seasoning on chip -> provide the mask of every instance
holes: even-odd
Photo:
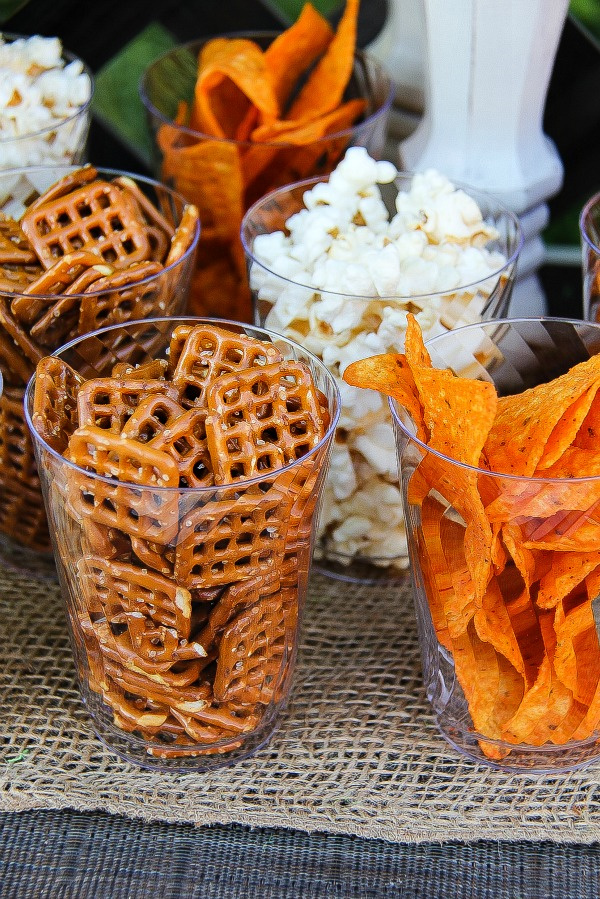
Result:
[[[593,440],[600,427],[600,356],[594,356],[551,381],[511,396],[497,397],[493,383],[458,377],[451,371],[433,369],[416,320],[409,315],[405,354],[371,357],[348,367],[345,379],[354,386],[375,388],[395,398],[413,419],[418,440],[427,446],[409,474],[408,497],[420,516],[419,555],[432,621],[440,643],[450,653],[483,752],[491,759],[501,760],[516,746],[562,745],[592,736],[600,727],[600,646],[594,605],[600,596],[600,457]]]

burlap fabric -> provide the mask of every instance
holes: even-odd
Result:
[[[421,684],[419,654],[408,580],[368,585],[341,582],[315,574],[312,578],[302,644],[291,703],[272,742],[250,759],[213,773],[180,775],[149,772],[124,763],[104,748],[92,731],[78,695],[58,586],[6,571],[0,573],[0,694],[3,746],[0,761],[0,810],[73,808],[79,810],[102,810],[148,820],[205,824],[236,823],[358,835],[395,841],[545,840],[586,844],[600,839],[600,765],[558,776],[507,775],[476,764],[456,754],[437,733]]]

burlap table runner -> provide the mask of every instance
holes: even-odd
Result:
[[[313,574],[293,695],[281,726],[269,745],[247,760],[210,774],[157,774],[126,764],[106,750],[92,732],[78,695],[58,586],[0,570],[0,698],[3,725],[0,764],[0,808],[5,810],[54,809],[102,810],[150,820],[204,824],[237,823],[352,834],[395,841],[546,840],[587,843],[600,839],[600,765],[558,776],[505,775],[457,755],[438,734],[421,685],[419,654],[408,579],[389,584],[351,584]]]

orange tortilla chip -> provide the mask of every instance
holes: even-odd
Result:
[[[251,136],[254,142],[275,142],[288,143],[300,146],[311,144],[327,135],[342,131],[350,127],[364,112],[367,106],[365,99],[353,99],[339,106],[334,110],[318,118],[305,122],[282,120],[260,125],[254,129]]]
[[[417,435],[421,440],[425,439],[425,429],[423,419],[423,410],[412,373],[405,356],[401,354],[383,354],[356,361],[347,366],[343,375],[344,381],[352,386],[380,391],[393,398],[409,413],[417,429]]]
[[[570,738],[573,731],[583,718],[585,713],[585,707],[575,701],[572,692],[559,680],[552,663],[555,651],[554,610],[539,613],[539,621],[546,652],[540,666],[537,678],[534,684],[526,693],[516,713],[505,725],[504,736],[510,742],[539,746],[547,742],[564,743]]]
[[[325,53],[313,70],[308,79],[291,105],[287,117],[292,120],[309,120],[320,116],[333,110],[341,103],[343,95],[352,73],[356,40],[357,23],[360,0],[347,0],[345,9],[336,32]]]
[[[405,354],[410,368],[432,368],[432,362],[423,340],[421,329],[415,316],[411,312],[407,316],[407,326],[405,334]]]
[[[588,575],[600,565],[600,544],[597,552],[557,552],[553,554],[552,564],[550,569],[540,580],[536,601],[539,607],[545,609],[553,608],[573,591],[577,587],[584,582]]]
[[[525,664],[513,626],[497,579],[493,578],[489,583],[480,608],[475,611],[474,622],[477,633],[481,640],[492,644],[498,653],[505,657],[525,679]]]
[[[537,471],[546,470],[558,462],[565,451],[572,445],[598,391],[598,385],[594,385],[575,400],[567,409],[561,417],[548,438],[541,458],[538,464]]]
[[[274,93],[281,109],[285,108],[300,78],[326,50],[333,37],[333,32],[328,22],[310,3],[306,3],[295,23],[276,38],[264,52],[266,66],[269,73]]]
[[[506,724],[513,718],[522,701],[524,692],[522,676],[503,655],[497,653],[493,646],[479,639],[472,623],[466,632],[452,641],[452,649],[455,665],[456,675],[465,695],[476,731],[492,740],[504,738]],[[500,759],[508,753],[503,748],[481,741],[480,745],[482,750],[489,758]]]
[[[203,133],[222,138],[234,138],[250,107],[255,106],[262,118],[268,121],[278,118],[280,110],[262,50],[251,40],[240,38],[216,38],[206,43],[200,55],[191,120],[191,127]]]
[[[572,690],[575,698],[589,708],[594,699],[600,678],[600,646],[591,601],[587,599],[575,608],[565,610],[565,604],[561,602],[557,605],[554,624],[556,635],[555,669],[562,682]]]
[[[226,141],[207,140],[174,150],[164,156],[162,168],[162,178],[198,207],[203,235],[238,241],[243,213],[243,185],[239,159],[235,145]]]
[[[495,420],[487,439],[484,450],[491,471],[531,477],[539,466],[544,466],[544,452],[554,429],[577,398],[589,391],[597,391],[600,386],[600,354],[575,366],[568,372],[549,383],[541,384],[520,394],[500,398]],[[556,442],[550,446],[556,451]]]

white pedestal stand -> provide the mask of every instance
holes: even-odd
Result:
[[[553,142],[543,133],[542,124],[545,100],[554,60],[568,8],[568,0],[422,0],[426,31],[425,114],[414,132],[400,145],[399,160],[403,170],[421,170],[434,166],[455,181],[463,182],[491,193],[520,216],[526,236],[509,314],[544,314],[546,301],[535,273],[543,259],[544,249],[540,234],[549,219],[546,201],[561,188],[563,173],[562,163]],[[407,7],[406,0],[391,0],[390,21],[381,38],[379,52],[398,82],[402,81],[394,71],[394,47],[402,43],[402,7]]]

